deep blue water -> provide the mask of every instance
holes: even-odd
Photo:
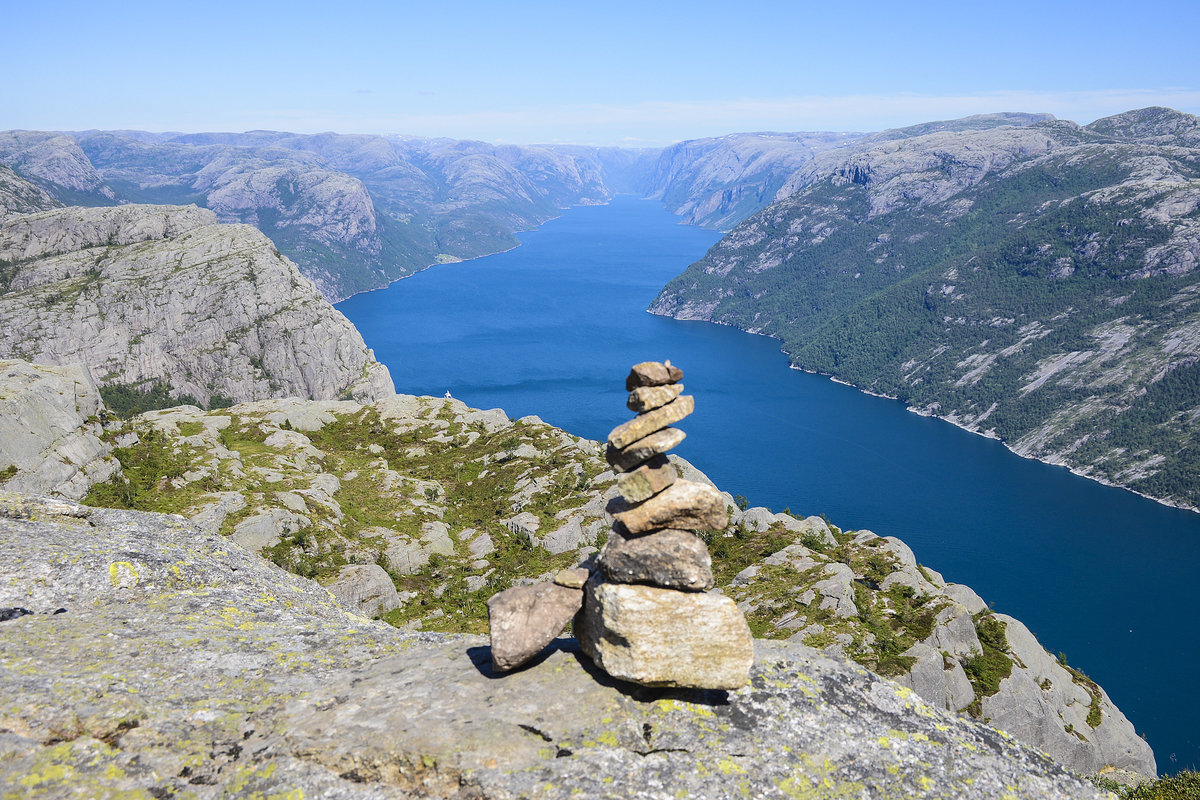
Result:
[[[823,377],[790,370],[775,341],[720,326],[659,318],[644,312],[661,287],[720,238],[715,233],[681,225],[653,201],[619,197],[607,206],[579,207],[521,238],[523,246],[505,253],[436,268],[338,304],[391,371],[399,392],[441,396],[446,390],[475,408],[501,407],[513,418],[532,413],[577,435],[599,439],[627,417],[623,379],[635,361],[670,359],[684,369],[687,391],[696,397],[697,411],[682,424],[689,437],[677,450],[726,490],[761,505],[802,515],[825,513],[837,526],[898,536],[911,546],[920,562],[975,590],[995,608],[1023,620],[1050,652],[1059,652],[1101,684],[1154,747],[1161,773],[1200,765],[1200,639],[1193,617],[1200,605],[1195,573],[1200,561],[1200,514],[1180,511],[1012,454],[998,443],[906,411],[898,402],[872,397]]]

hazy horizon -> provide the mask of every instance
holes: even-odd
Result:
[[[903,5],[866,2],[845,10],[769,0],[750,0],[735,7],[704,0],[677,8],[617,0],[597,10],[571,9],[543,1],[501,6],[470,1],[444,7],[374,1],[333,13],[323,3],[299,2],[285,8],[218,1],[199,6],[129,2],[118,4],[66,0],[50,14],[27,3],[9,9],[0,66],[8,76],[0,108],[0,129],[214,132],[264,130],[410,135],[514,143],[659,146],[682,140],[754,131],[872,131],[999,111],[1043,112],[1084,124],[1104,116],[1156,104],[1200,114],[1200,78],[1192,55],[1200,8],[1180,0],[1148,0],[1133,11],[1110,0],[1090,4],[1086,11],[1023,0],[996,8],[935,2]]]

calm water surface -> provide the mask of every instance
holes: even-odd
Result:
[[[911,546],[920,562],[974,588],[994,608],[1023,620],[1050,652],[1066,652],[1072,664],[1095,678],[1152,744],[1162,773],[1200,765],[1200,639],[1193,617],[1200,603],[1194,569],[1200,564],[1200,514],[1179,511],[1012,454],[996,443],[823,378],[791,370],[774,341],[720,326],[658,318],[643,311],[662,286],[716,242],[719,234],[681,225],[655,202],[621,196],[608,206],[577,208],[521,238],[523,246],[506,253],[435,268],[339,304],[391,372],[399,392],[440,396],[448,390],[472,407],[501,407],[513,418],[533,413],[578,435],[598,439],[627,418],[623,380],[633,362],[670,359],[684,369],[686,389],[698,399],[695,414],[682,424],[689,438],[677,449],[724,489],[757,504],[802,515],[825,513],[838,526],[898,536]]]

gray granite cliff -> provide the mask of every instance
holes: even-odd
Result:
[[[219,225],[214,212],[196,207],[127,205],[107,208],[72,207],[10,217],[0,224],[0,262],[7,264],[0,277],[0,355],[53,364],[86,363],[96,383],[144,384],[165,381],[176,394],[190,394],[206,404],[215,395],[235,401],[294,395],[321,400],[348,396],[371,400],[394,392],[387,369],[376,362],[354,326],[334,309],[263,234],[246,225]]]

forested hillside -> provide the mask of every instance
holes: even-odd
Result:
[[[682,318],[712,320],[780,338],[795,367],[825,372],[1006,441],[1014,450],[1181,505],[1200,506],[1200,441],[1195,420],[1200,413],[1200,284],[1200,119],[1154,107],[1111,117],[1084,127],[1062,121],[871,140],[818,155],[790,181],[791,195],[750,218],[665,288],[650,310]]]

